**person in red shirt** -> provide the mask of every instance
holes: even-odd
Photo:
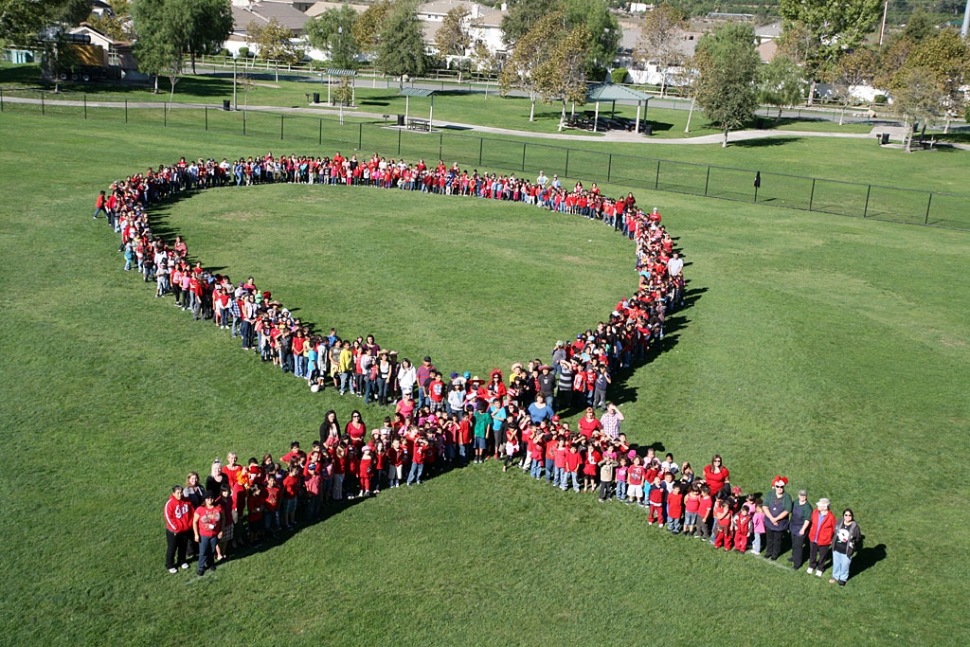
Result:
[[[294,466],[290,468],[287,476],[284,480],[282,486],[282,522],[287,530],[292,530],[297,523],[295,518],[299,493],[301,488],[300,468]]]
[[[643,498],[644,494],[643,489],[646,476],[646,471],[642,464],[642,459],[639,455],[633,457],[633,465],[629,468],[627,473],[628,491],[629,500],[634,502],[638,505],[643,505]]]
[[[741,553],[745,553],[747,548],[751,518],[747,506],[742,505],[734,518],[733,529],[735,550]]]
[[[723,487],[729,483],[729,470],[724,466],[720,454],[714,454],[711,464],[707,465],[703,470],[704,480],[710,489],[710,493],[712,497],[716,497]]]
[[[225,520],[224,512],[221,506],[216,504],[216,493],[207,490],[205,497],[204,505],[194,511],[192,525],[195,540],[199,545],[198,575],[203,576],[207,568],[216,569],[216,555],[218,542],[222,539]]]
[[[825,564],[834,537],[836,522],[834,514],[830,510],[830,500],[822,497],[816,504],[816,510],[812,513],[810,526],[808,532],[810,544],[810,554],[807,572],[811,575],[813,568],[817,576],[821,577],[825,568]]]
[[[431,380],[428,386],[428,394],[430,402],[430,408],[431,412],[444,411],[445,393],[445,385],[441,378],[441,374],[436,371],[431,371]]]
[[[266,495],[259,483],[255,483],[251,489],[247,501],[247,516],[249,535],[249,543],[255,547],[259,545],[258,542],[261,537],[263,528],[263,512]]]
[[[365,497],[370,496],[371,490],[371,478],[373,471],[373,466],[374,462],[371,447],[365,445],[362,450],[362,455],[358,465],[358,478],[360,482],[360,492],[359,496]]]
[[[683,514],[683,505],[684,497],[682,493],[680,484],[674,484],[671,491],[667,497],[667,509],[666,509],[668,524],[668,528],[672,534],[677,535],[681,534],[681,518]]]
[[[588,439],[592,437],[593,433],[602,429],[602,423],[596,418],[594,409],[591,407],[587,407],[585,414],[578,422],[579,429],[580,433]]]
[[[280,528],[279,508],[280,496],[280,488],[277,483],[276,475],[273,472],[267,475],[266,485],[263,495],[263,514],[264,530],[275,534]]]
[[[563,492],[567,490],[570,477],[573,482],[573,490],[578,493],[580,489],[578,474],[579,468],[583,461],[583,456],[579,452],[578,446],[572,445],[565,457],[565,465],[560,488]]]
[[[165,565],[168,571],[173,574],[179,572],[175,564],[180,564],[182,569],[188,569],[187,556],[187,549],[192,529],[192,521],[194,514],[194,509],[191,503],[183,497],[183,488],[176,484],[172,489],[172,493],[165,506],[164,513],[166,528],[167,548]]]
[[[421,483],[421,479],[424,469],[424,463],[428,460],[429,448],[428,442],[425,438],[421,437],[414,442],[414,450],[411,467],[407,481],[409,488],[415,481],[419,486]]]
[[[716,501],[713,508],[713,513],[715,526],[714,547],[719,548],[723,545],[724,549],[729,552],[733,546],[732,525],[732,514],[731,512],[732,504],[727,497],[719,497]]]
[[[387,458],[389,485],[390,488],[398,488],[403,477],[403,466],[406,460],[407,454],[399,439],[395,437],[387,451]]]
[[[661,476],[652,469],[647,472],[653,472],[651,480],[648,476],[648,482],[651,484],[648,496],[649,511],[648,516],[648,525],[652,525],[655,521],[662,529],[664,526],[664,501],[666,497],[666,489],[662,482]]]
[[[701,497],[698,506],[697,520],[700,532],[700,538],[706,541],[710,541],[711,524],[711,514],[713,506],[713,500],[710,494],[709,486],[703,485],[701,488]]]

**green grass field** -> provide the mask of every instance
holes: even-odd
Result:
[[[686,254],[693,305],[672,323],[664,352],[614,386],[631,438],[702,466],[718,451],[744,490],[763,491],[776,473],[855,512],[867,539],[844,590],[750,556],[716,554],[700,542],[658,534],[636,510],[555,491],[489,464],[452,472],[413,490],[397,490],[348,508],[274,546],[230,562],[206,578],[164,572],[162,510],[170,486],[228,451],[283,453],[294,438],[311,441],[324,411],[335,407],[342,422],[359,402],[309,391],[238,349],[225,332],[193,321],[122,268],[116,237],[90,216],[96,191],[129,172],[183,156],[230,156],[299,149],[288,142],[206,133],[0,114],[0,255],[2,441],[14,462],[0,478],[3,499],[0,628],[9,644],[277,644],[281,642],[440,644],[617,644],[663,636],[682,644],[767,644],[805,644],[823,637],[859,644],[962,644],[970,628],[962,603],[970,593],[966,555],[970,332],[965,310],[968,234],[643,191],[639,200],[658,205]],[[194,255],[237,276],[251,273],[310,321],[351,334],[368,334],[411,354],[430,351],[442,368],[480,370],[548,352],[555,340],[596,322],[632,287],[632,246],[595,223],[529,208],[370,190],[277,186],[209,191],[162,207],[159,225],[184,232]],[[381,415],[375,407],[364,409],[368,425]]]

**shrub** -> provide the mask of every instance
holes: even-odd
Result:
[[[616,84],[620,84],[625,83],[628,75],[628,71],[627,68],[621,68],[623,67],[612,70],[611,75],[612,82]]]
[[[877,105],[886,105],[888,101],[887,96],[882,94],[876,94],[873,101]]]
[[[244,46],[239,48],[238,52],[238,56],[241,58],[248,58],[250,53],[250,51],[248,47]]]

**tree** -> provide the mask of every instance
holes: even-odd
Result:
[[[270,60],[289,65],[299,62],[303,57],[304,53],[302,49],[293,42],[291,30],[278,22],[274,16],[267,24],[263,25],[254,20],[247,27],[247,39],[258,46],[258,55],[266,60]]]
[[[91,13],[86,20],[94,29],[117,41],[132,40],[135,36],[131,19],[129,3],[125,0],[110,0],[111,14],[106,12],[101,15]]]
[[[587,28],[582,24],[570,30],[564,38],[558,38],[549,58],[539,72],[539,78],[543,79],[544,85],[541,89],[544,100],[549,103],[558,98],[561,102],[561,114],[558,130],[562,130],[565,123],[567,103],[584,104],[588,87],[586,77],[586,66],[588,50],[593,39]]]
[[[684,59],[680,44],[687,29],[687,22],[680,10],[668,4],[661,4],[647,14],[634,53],[635,58],[645,64],[654,61],[661,76],[661,98],[665,93],[668,74],[672,68],[678,66]]]
[[[878,65],[877,55],[872,49],[861,48],[842,57],[829,77],[834,89],[837,98],[842,106],[842,110],[840,115],[839,126],[843,125],[845,110],[852,100],[852,88],[872,82]]]
[[[516,43],[511,56],[503,67],[499,77],[500,93],[505,97],[511,89],[519,89],[529,94],[530,102],[530,122],[534,122],[536,101],[551,83],[547,77],[554,72],[550,63],[557,38],[564,30],[564,16],[562,10],[542,16]]]
[[[924,74],[932,75],[940,92],[940,111],[945,115],[946,123],[944,132],[948,132],[951,119],[962,113],[965,99],[963,88],[970,73],[970,47],[954,28],[940,30],[936,35],[917,44],[910,55],[905,67],[918,69]]]
[[[906,67],[897,75],[893,90],[893,110],[903,119],[907,126],[906,151],[911,152],[911,145],[917,123],[929,121],[940,115],[940,108],[945,92],[942,84],[938,79],[934,71],[927,68],[917,67]]]
[[[361,52],[355,33],[356,24],[358,20],[358,13],[349,5],[343,4],[339,9],[331,8],[307,24],[305,30],[310,43],[315,47],[328,53],[330,63],[335,67],[343,69],[355,69],[357,65],[357,56]]]
[[[66,41],[66,30],[85,18],[90,12],[90,3],[86,0],[0,0],[0,45],[18,47],[43,51],[44,71],[57,82],[59,69],[70,64],[73,56],[73,50]]]
[[[44,49],[44,42],[52,42],[51,33],[59,33],[65,28],[76,24],[90,13],[90,3],[86,0],[45,0],[41,2],[34,0],[0,0],[0,45]]]
[[[842,54],[859,46],[865,37],[874,27],[880,14],[883,0],[779,0],[779,12],[784,20],[783,40],[791,47],[791,41],[798,43],[803,50],[806,77],[810,84],[808,103],[812,105],[817,83],[824,75],[827,68],[834,65]],[[799,57],[793,57],[796,61],[803,62]]]
[[[417,17],[416,4],[406,0],[398,0],[386,17],[380,31],[376,65],[379,70],[385,74],[400,77],[402,88],[405,75],[419,76],[431,67],[431,63],[425,51],[422,27]]]
[[[564,0],[566,29],[571,30],[581,26],[585,27],[591,36],[586,58],[587,74],[592,75],[594,68],[600,69],[612,66],[614,58],[622,37],[622,32],[617,19],[610,11],[607,0]]]
[[[191,31],[190,17],[191,11],[187,4],[188,0],[137,0],[131,8],[136,32],[138,36],[135,46],[135,53],[138,59],[140,70],[155,75],[155,87],[153,91],[158,92],[158,76],[163,75],[168,77],[170,84],[170,102],[174,95],[174,89],[179,79],[184,61],[184,53]]]
[[[698,72],[695,94],[697,102],[705,112],[709,120],[724,129],[723,147],[727,146],[729,130],[741,127],[752,118],[758,104],[755,86],[760,60],[754,45],[754,30],[749,24],[737,23],[727,23],[699,40],[694,57]]]
[[[131,9],[137,38],[135,48],[141,70],[156,75],[155,91],[157,92],[157,75],[164,74],[169,78],[172,97],[183,67],[185,52],[194,58],[196,54],[209,52],[222,45],[232,28],[230,0],[135,0]]]
[[[441,56],[455,55],[463,56],[472,43],[466,28],[467,19],[471,15],[466,5],[460,5],[448,11],[443,20],[442,24],[435,35],[435,44]]]
[[[230,0],[194,0],[182,5],[183,11],[188,9],[190,24],[188,38],[184,48],[190,53],[193,74],[195,72],[196,55],[212,54],[220,50],[233,29],[232,6]]]
[[[393,6],[389,0],[382,0],[371,5],[359,15],[351,31],[359,47],[364,51],[370,53],[376,53],[380,44],[383,25]]]
[[[502,17],[501,26],[504,41],[508,46],[513,46],[530,31],[533,26],[545,16],[551,14],[561,7],[561,0],[514,0],[508,3],[508,12]]]
[[[607,0],[518,0],[509,4],[509,10],[502,20],[503,40],[512,47],[522,38],[544,17],[552,13],[563,12],[564,27],[567,31],[582,25],[593,35],[586,58],[587,72],[591,72],[593,67],[605,67],[611,64],[622,35],[618,22],[610,12]]]
[[[791,107],[803,100],[805,92],[803,76],[800,69],[789,56],[777,55],[767,64],[761,65],[758,69],[758,102],[778,107],[778,119],[780,119],[783,106]]]

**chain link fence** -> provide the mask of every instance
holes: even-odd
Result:
[[[131,102],[97,102],[82,94],[0,89],[0,111],[108,121],[146,126],[191,129],[264,138],[327,147],[321,154],[354,150],[410,159],[445,160],[467,166],[522,173],[544,170],[547,175],[639,189],[655,190],[887,221],[970,230],[970,195],[926,191],[677,161],[478,136],[442,130],[420,132],[398,127],[392,115],[385,123],[338,119],[264,110],[229,110],[202,104]]]

